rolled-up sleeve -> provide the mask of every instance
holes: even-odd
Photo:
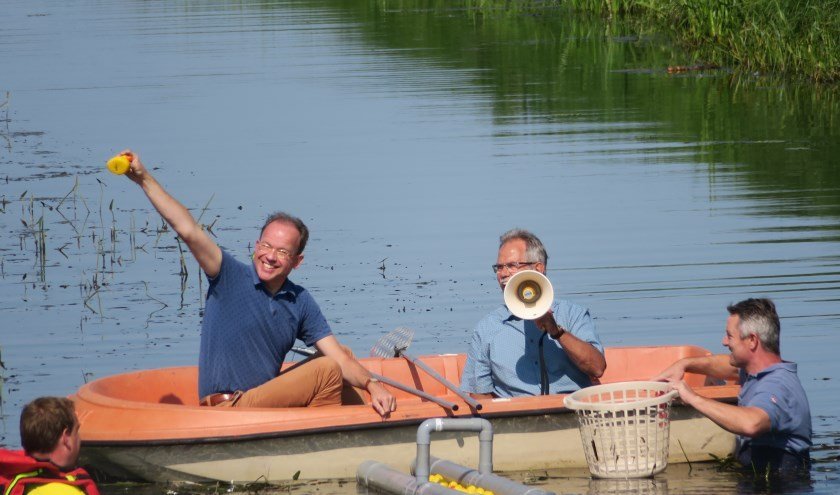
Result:
[[[590,344],[594,347],[602,354],[604,354],[604,350],[596,331],[596,325],[587,308],[574,304],[569,304],[564,301],[554,308],[555,316],[558,323],[578,338]],[[559,341],[554,343],[559,346]]]

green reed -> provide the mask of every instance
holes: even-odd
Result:
[[[11,150],[12,145],[12,141],[10,136],[9,125],[10,120],[9,117],[9,111],[10,103],[11,99],[9,90],[5,92],[5,100],[0,103],[0,110],[4,110],[5,112],[4,118],[2,120],[6,124],[4,129],[0,131],[0,136],[6,141],[8,150]]]
[[[554,0],[557,4],[610,17],[622,17],[640,29],[666,33],[691,51],[694,57],[703,62],[754,72],[803,76],[817,82],[840,82],[840,2],[828,0]]]

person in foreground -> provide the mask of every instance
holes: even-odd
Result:
[[[594,323],[587,309],[565,300],[555,300],[547,313],[536,320],[523,320],[515,316],[503,305],[482,319],[475,328],[461,379],[461,388],[477,398],[556,394],[571,391],[591,385],[606,369],[603,348],[597,336]],[[500,239],[497,261],[492,267],[502,291],[510,278],[519,271],[529,269],[545,274],[548,256],[542,243],[533,233],[520,229],[513,229],[503,234]]]
[[[28,494],[79,494],[98,495],[98,489],[86,471],[77,467],[80,450],[79,421],[76,416],[73,402],[67,398],[51,397],[40,397],[27,404],[22,411],[20,421],[20,437],[24,451],[11,451],[0,448],[0,493],[9,495]]]
[[[209,280],[199,353],[199,396],[201,405],[235,407],[310,407],[340,404],[343,380],[370,393],[372,407],[384,418],[396,409],[396,400],[336,339],[318,305],[306,289],[293,283],[287,276],[303,262],[309,230],[299,218],[280,212],[269,216],[256,241],[251,263],[242,263],[218,246],[195,220],[187,209],[164,190],[142,163],[138,155],[128,150],[122,153],[132,159],[127,177],[140,186],[152,204],[189,248]],[[294,344],[296,338],[310,346],[314,345],[319,351],[314,357],[280,373],[281,363]]]
[[[797,364],[782,360],[780,353],[780,323],[774,303],[768,299],[748,299],[727,307],[729,314],[722,344],[730,350],[730,354],[680,359],[657,376],[653,380],[668,381],[684,402],[693,407],[723,428],[737,435],[735,457],[742,465],[752,468],[758,473],[805,469],[809,467],[812,429],[809,402],[797,375]],[[738,379],[742,385],[737,405],[727,404],[697,395],[683,380],[685,372],[699,373],[720,379]]]

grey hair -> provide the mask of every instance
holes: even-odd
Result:
[[[728,312],[739,317],[739,329],[741,338],[745,338],[752,334],[756,334],[765,350],[780,356],[780,321],[774,304],[770,299],[762,298],[750,298],[727,307]]]
[[[309,229],[300,218],[294,216],[281,211],[270,214],[261,228],[261,236],[268,225],[276,221],[284,222],[293,225],[298,230],[300,237],[299,245],[296,254],[299,255],[303,253],[309,238]]]
[[[506,232],[500,236],[499,248],[509,241],[519,239],[523,240],[526,244],[526,255],[529,259],[547,266],[548,255],[543,244],[537,236],[527,230],[518,228],[514,228]]]

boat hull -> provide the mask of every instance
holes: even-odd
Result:
[[[219,481],[245,483],[260,480],[279,481],[292,479],[298,471],[300,479],[353,478],[360,462],[368,459],[377,460],[407,473],[416,453],[416,433],[418,424],[362,429],[263,439],[167,445],[107,446],[85,446],[83,461],[114,477],[160,482],[179,481]],[[513,471],[587,467],[575,414],[567,412],[526,417],[490,419],[494,429],[493,458],[495,471]],[[678,406],[672,409],[669,463],[710,461],[712,455],[724,457],[733,450],[734,437],[691,409]],[[478,466],[479,442],[475,434],[443,432],[433,435],[431,454],[466,466]]]
[[[82,424],[82,463],[113,478],[161,482],[180,481],[220,481],[241,483],[301,479],[352,478],[362,460],[375,460],[407,472],[416,454],[417,427],[427,418],[480,416],[490,421],[494,430],[493,469],[505,471],[586,467],[576,414],[563,405],[563,395],[481,400],[481,411],[472,410],[462,401],[457,412],[397,390],[399,409],[384,421],[375,414],[361,391],[350,391],[348,405],[313,408],[268,409],[240,409],[199,407],[192,388],[196,375],[195,368],[171,368],[106,378],[83,387],[74,398]],[[669,463],[705,461],[728,455],[734,447],[734,437],[689,407],[674,405],[671,411]],[[366,367],[455,403],[459,398],[402,360],[378,359],[362,360]],[[478,466],[478,436],[474,433],[439,432],[432,435],[431,454],[466,466]],[[456,383],[464,362],[463,355],[421,357],[425,362]],[[645,349],[634,374],[623,370],[616,350],[607,350],[621,373],[611,377],[613,382],[651,376],[645,366],[656,366],[644,358],[653,348],[618,348],[623,349]],[[739,387],[732,385],[703,386],[704,377],[689,377],[700,393],[719,400],[734,401]],[[691,353],[702,352],[696,348],[688,348]]]

